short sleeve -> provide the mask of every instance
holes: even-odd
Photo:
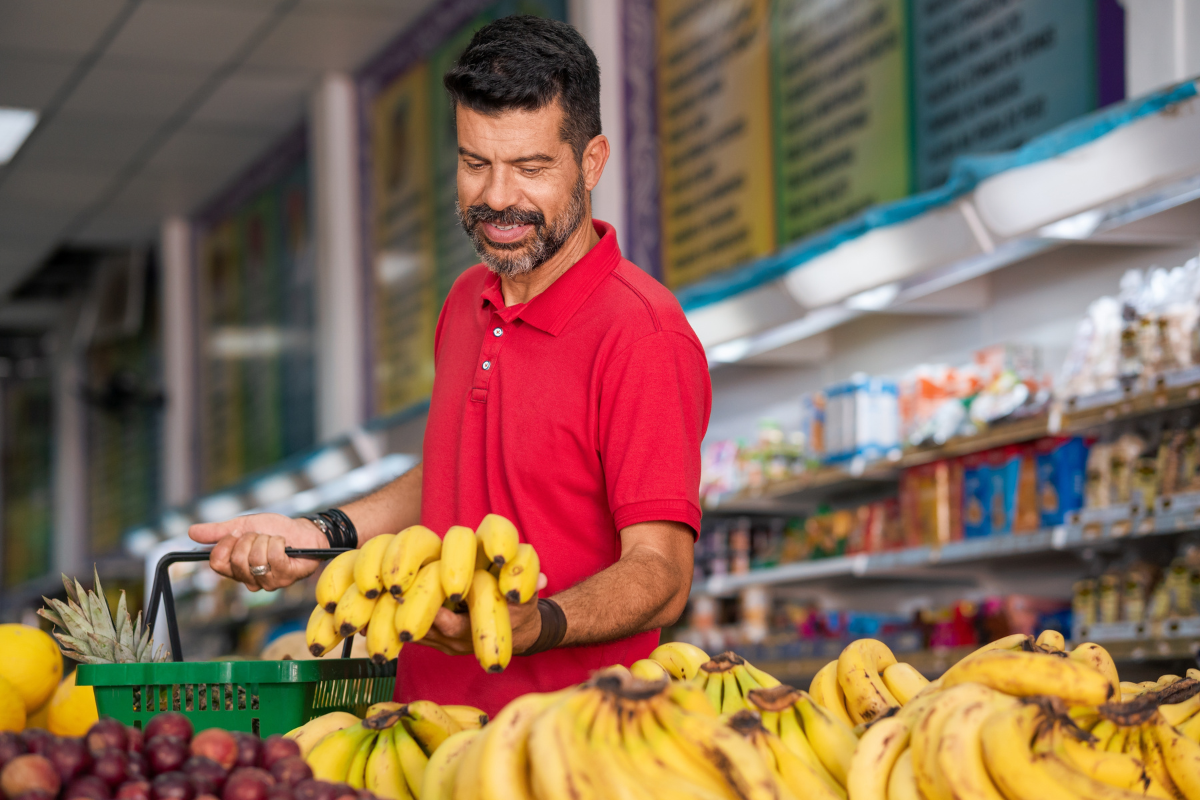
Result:
[[[711,384],[704,354],[695,341],[679,332],[659,331],[639,340],[620,352],[606,368],[601,382],[598,421],[598,440],[610,507],[618,530],[645,521],[679,521],[699,531],[701,514],[699,502],[700,448],[711,410]]]

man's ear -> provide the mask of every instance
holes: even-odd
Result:
[[[583,152],[581,164],[586,190],[591,191],[598,184],[610,155],[610,144],[606,136],[602,134],[590,140]]]

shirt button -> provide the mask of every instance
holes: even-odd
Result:
[[[483,362],[482,367],[485,371],[490,369],[491,365],[490,361],[487,361]]]
[[[493,331],[494,336],[498,337],[502,336],[504,331],[501,327],[496,327]]]

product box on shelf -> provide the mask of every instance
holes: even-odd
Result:
[[[894,381],[857,374],[848,381],[828,388],[825,392],[824,428],[825,448],[825,462],[833,464],[844,463],[857,459],[872,461],[880,459],[900,446],[898,388]]]
[[[1048,437],[1037,442],[1036,449],[1038,506],[1041,526],[1047,528],[1063,524],[1068,514],[1084,507],[1084,488],[1088,450],[1086,442],[1080,437]]]
[[[900,482],[900,502],[906,546],[935,546],[963,539],[962,509],[963,505],[963,469],[961,460],[951,459],[905,469]]]

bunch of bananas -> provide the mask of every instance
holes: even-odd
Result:
[[[781,685],[778,680],[755,667],[731,651],[716,656],[702,664],[693,679],[702,690],[715,710],[720,714],[731,715],[751,707],[748,698],[749,693],[755,690],[768,689]]]
[[[439,779],[426,778],[424,800],[559,800],[565,798],[620,798],[624,800],[671,800],[689,798],[740,798],[744,800],[786,800],[809,795],[789,792],[778,771],[768,764],[755,745],[717,715],[699,687],[691,681],[639,680],[622,666],[600,671],[584,684],[554,693],[525,695],[511,702],[488,727],[449,738],[429,762],[427,777],[436,767]],[[784,748],[780,749],[789,767],[797,760]],[[808,773],[798,771],[802,783]]]
[[[428,632],[440,607],[469,615],[476,657],[487,672],[502,672],[511,659],[512,633],[507,603],[527,603],[536,593],[541,563],[532,545],[521,543],[514,524],[498,514],[488,514],[475,531],[461,526],[451,527],[443,537],[418,524],[399,533],[373,537],[360,549],[340,554],[328,564],[317,582],[316,593],[317,604],[308,621],[306,639],[311,653],[320,657],[348,636],[365,630],[367,653],[379,664],[396,658],[404,644],[422,639]]]
[[[405,704],[387,702],[371,706],[362,720],[344,714],[330,714],[313,720],[286,735],[301,744],[302,752],[316,779],[347,784],[356,789],[365,789],[383,800],[419,800],[425,796],[425,782],[432,777],[429,768],[431,758],[451,737],[464,731],[477,731],[487,723],[487,716],[481,710],[467,706],[440,706],[428,700]],[[355,721],[347,725],[347,716]]]

